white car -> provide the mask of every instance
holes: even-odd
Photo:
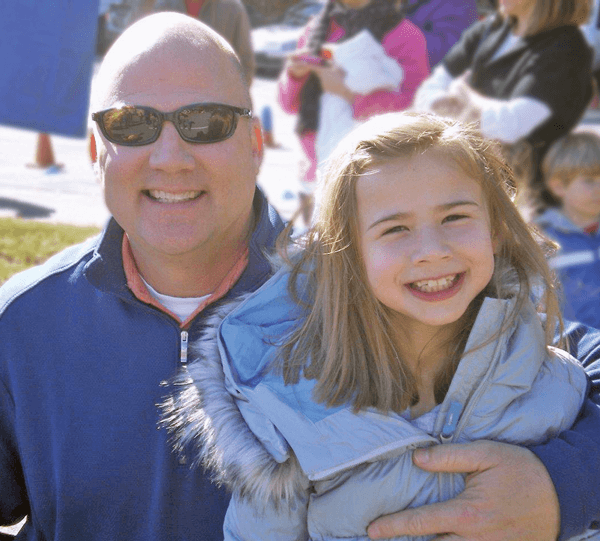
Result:
[[[325,5],[325,0],[302,0],[288,9],[280,22],[275,24],[256,28],[252,30],[252,43],[255,56],[257,73],[262,75],[277,76],[280,72],[287,56],[294,51],[304,28],[309,19],[321,11]]]

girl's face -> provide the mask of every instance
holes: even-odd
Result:
[[[470,303],[488,285],[494,270],[494,244],[490,230],[489,217],[483,192],[479,183],[469,177],[450,159],[433,150],[412,158],[394,158],[361,177],[357,182],[358,223],[361,249],[369,283],[378,300],[397,313],[407,333],[414,337],[421,335],[428,336],[439,327],[456,322],[465,312]]]

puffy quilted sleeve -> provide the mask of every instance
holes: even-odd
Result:
[[[296,503],[290,506],[284,503],[278,508],[271,506],[266,508],[233,495],[224,522],[224,541],[305,541],[309,539],[307,528],[308,491],[305,498],[298,499]]]

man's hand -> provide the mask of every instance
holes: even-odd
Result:
[[[424,470],[435,472],[459,472],[468,473],[464,492],[451,500],[405,511],[377,519],[367,528],[371,539],[382,539],[403,535],[421,535],[446,534],[439,538],[449,541],[467,540],[474,541],[553,541],[558,537],[560,520],[559,505],[554,486],[544,466],[536,456],[525,448],[496,442],[482,441],[466,444],[441,445],[414,451],[413,462]]]

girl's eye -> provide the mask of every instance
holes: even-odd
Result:
[[[405,226],[401,225],[396,225],[398,226],[395,226],[385,230],[382,234],[382,236],[386,236],[385,235],[406,231],[409,229]]]
[[[452,222],[468,218],[468,216],[467,215],[453,214],[452,215],[446,216],[442,221],[442,223],[448,222]]]

